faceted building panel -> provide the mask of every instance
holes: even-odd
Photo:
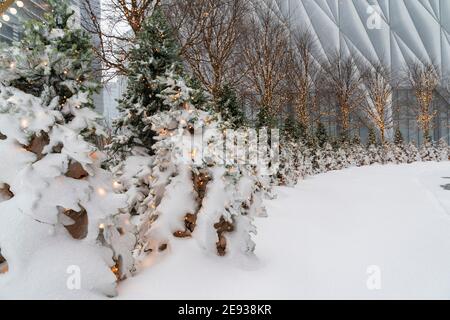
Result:
[[[292,20],[293,24],[311,32],[316,36],[319,49],[315,54],[318,61],[339,50],[343,54],[351,53],[360,57],[363,61],[372,62],[381,62],[391,67],[394,73],[399,74],[404,71],[407,63],[420,61],[426,63],[432,63],[440,67],[443,79],[450,80],[450,0],[274,0],[277,4],[280,11]],[[434,134],[435,139],[444,137],[450,140],[449,100],[446,93],[436,99],[434,106],[438,114],[435,125]],[[420,140],[415,117],[408,109],[408,102],[397,102],[399,109],[403,110],[398,116],[397,121],[405,135],[411,140]],[[407,99],[414,99],[409,91]],[[397,95],[404,96],[405,92]]]

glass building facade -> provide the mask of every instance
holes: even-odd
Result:
[[[344,54],[352,54],[367,62],[374,61],[380,62],[390,67],[394,75],[399,75],[405,70],[407,63],[417,61],[436,64],[442,71],[443,87],[437,94],[432,106],[437,113],[434,125],[433,136],[435,140],[445,138],[450,144],[449,89],[448,82],[450,78],[450,0],[274,0],[280,13],[291,21],[298,29],[311,31],[316,37],[318,48],[315,54],[318,61],[338,51]],[[417,126],[417,117],[412,111],[410,106],[414,101],[413,92],[406,88],[395,92],[393,107],[395,118],[405,138],[411,141],[421,142],[422,138]],[[366,134],[366,130],[362,129],[362,136]],[[336,130],[330,127],[330,131]]]

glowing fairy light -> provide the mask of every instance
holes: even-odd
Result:
[[[197,154],[197,149],[194,148],[192,151],[191,155],[192,159],[195,159]]]
[[[113,184],[113,188],[115,189],[119,189],[121,186],[120,182],[116,181],[114,181]]]
[[[17,9],[12,7],[9,9],[9,10],[11,14],[16,15],[17,13]]]
[[[22,120],[21,118],[20,125],[22,129],[24,129],[28,128],[29,124],[29,121],[27,119],[23,118]]]
[[[17,1],[16,0],[16,4],[18,8],[23,8],[24,6],[24,5],[23,1],[19,1],[21,0]]]
[[[97,193],[101,196],[104,197],[102,196],[106,196],[107,193],[105,189],[100,187],[100,188],[97,189]]]
[[[91,159],[95,161],[99,159],[99,154],[98,156],[97,152],[93,151],[95,152],[90,153],[89,156]]]
[[[3,14],[2,19],[3,17],[3,20],[7,22],[10,21],[10,17],[6,14]]]

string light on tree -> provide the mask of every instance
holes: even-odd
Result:
[[[120,189],[122,185],[119,183],[121,182],[115,181],[113,183],[113,188],[116,189]]]
[[[97,189],[97,193],[101,196],[103,197],[107,195],[107,191],[103,188],[101,187]]]
[[[92,160],[97,161],[99,158],[98,154],[96,153],[98,152],[93,152],[89,154],[89,156]]]
[[[24,118],[22,118],[20,122],[20,125],[22,129],[27,129],[29,125],[29,123],[28,119]]]
[[[127,207],[127,196],[114,192],[112,174],[102,167],[103,154],[96,145],[105,129],[98,120],[100,115],[94,111],[92,95],[99,86],[92,68],[93,52],[89,33],[68,24],[72,11],[68,0],[46,0],[46,4],[54,9],[52,14],[47,14],[41,19],[22,25],[23,32],[17,42],[1,47],[0,72],[2,76],[2,85],[0,121],[2,125],[0,136],[0,162],[4,162],[6,158],[15,159],[6,163],[11,172],[0,172],[0,183],[9,182],[8,190],[13,190],[17,200],[9,208],[12,215],[19,212],[23,219],[13,220],[3,217],[0,223],[11,235],[2,232],[2,252],[10,252],[18,258],[10,258],[10,274],[15,277],[21,276],[16,270],[31,270],[37,261],[42,267],[67,268],[68,257],[74,265],[92,270],[91,274],[84,275],[97,293],[115,296],[116,279],[112,278],[110,268],[116,264],[122,279],[122,274],[131,272],[134,264],[130,248],[135,237],[132,233],[132,227],[124,228],[124,221],[130,217],[120,209]],[[57,259],[47,261],[38,254],[36,258],[27,256],[29,252],[36,252],[44,245],[48,253]],[[65,75],[74,73],[87,82],[85,86],[67,80]],[[20,14],[21,1],[11,10],[10,5],[6,9],[11,21],[15,18],[12,14]],[[57,230],[65,228],[68,232],[54,232],[49,235],[47,224]],[[70,256],[57,257],[68,250],[66,243],[70,243]],[[68,107],[63,109],[57,105],[63,101]],[[82,105],[82,111],[74,109],[77,104]],[[83,240],[83,244],[75,242],[70,239]],[[19,249],[14,243],[16,239],[21,245]],[[25,239],[20,238],[26,233],[31,235]],[[125,246],[121,241],[124,237],[128,242]]]
[[[191,158],[194,160],[196,157],[197,153],[197,149],[195,148],[194,148],[191,153]]]

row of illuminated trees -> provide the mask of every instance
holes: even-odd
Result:
[[[377,131],[380,140],[383,144],[398,125],[394,116],[396,110],[392,103],[395,91],[401,88],[409,88],[415,98],[405,102],[409,113],[414,115],[424,139],[430,139],[437,114],[433,107],[433,102],[438,92],[445,93],[441,72],[435,65],[409,62],[399,74],[392,74],[389,67],[378,62],[369,63],[356,56],[334,53],[320,61],[316,60],[318,47],[314,35],[307,30],[295,29],[279,12],[272,0],[162,0],[168,18],[176,33],[180,46],[180,53],[191,72],[216,101],[224,101],[223,95],[234,91],[236,100],[232,107],[241,109],[248,123],[258,126],[282,126],[294,136],[311,134],[324,119],[336,127],[340,139],[351,139],[362,124]],[[90,0],[83,0],[88,11],[92,12],[90,21],[85,21],[85,27],[100,36],[101,44],[96,50],[105,68],[104,72],[113,75],[126,74],[127,54],[125,42],[133,43],[134,38],[147,14],[159,0],[128,1],[112,0],[104,8],[111,27],[105,27],[96,17]],[[122,28],[125,23],[130,28]]]

